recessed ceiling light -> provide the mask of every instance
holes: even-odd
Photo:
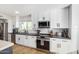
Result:
[[[19,14],[19,11],[14,12],[17,14]]]

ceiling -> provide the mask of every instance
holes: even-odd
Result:
[[[31,13],[32,12],[37,10],[41,11],[39,10],[44,10],[54,8],[52,9],[57,8],[59,8],[64,7],[69,5],[67,4],[0,4],[0,12],[3,13],[8,14],[6,15],[16,16],[16,13],[14,12],[19,11],[19,15],[21,16],[30,15]]]

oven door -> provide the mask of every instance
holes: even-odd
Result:
[[[49,50],[49,41],[43,40],[45,41],[39,40],[36,41],[37,45],[37,48],[47,50]]]

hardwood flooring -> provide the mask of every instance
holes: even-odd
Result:
[[[48,54],[48,51],[44,50],[42,50],[38,49],[40,50],[31,48],[28,47],[15,44],[12,48],[13,48],[13,54]]]

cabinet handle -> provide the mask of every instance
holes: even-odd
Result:
[[[57,45],[57,48],[61,48],[61,44],[59,42]]]
[[[20,40],[20,38],[17,39]]]

